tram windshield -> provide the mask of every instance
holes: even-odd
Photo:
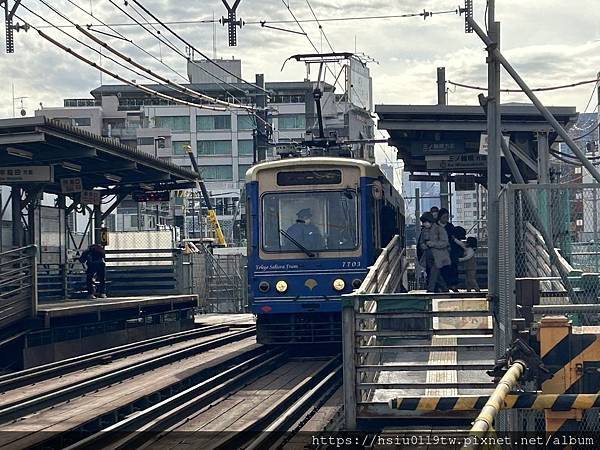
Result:
[[[357,197],[356,192],[350,189],[339,191],[303,192],[265,194],[263,198],[263,249],[268,252],[299,252],[304,253],[309,257],[317,256],[313,252],[350,250],[355,249],[358,245],[357,206]]]

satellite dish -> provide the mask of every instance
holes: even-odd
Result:
[[[27,114],[25,109],[21,109],[20,113],[22,117],[23,116],[27,116],[25,115]]]

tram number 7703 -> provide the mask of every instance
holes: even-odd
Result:
[[[361,267],[361,262],[359,261],[343,261],[342,264],[342,268],[357,268]]]

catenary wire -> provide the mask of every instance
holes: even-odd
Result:
[[[222,66],[210,58],[204,53],[198,50],[190,43],[175,32],[168,26],[158,18],[137,0],[131,0],[138,6],[147,14],[153,19],[161,24],[163,28],[167,30],[176,37],[193,51],[199,54],[211,63],[222,70],[229,75],[234,77],[243,83],[248,85],[265,93],[268,95],[268,92],[263,88],[255,84],[248,81],[232,72],[226,68]]]
[[[86,14],[90,16],[115,33],[123,40],[128,42],[144,53],[163,65],[181,78],[187,81],[187,78],[182,74],[172,67],[165,63],[154,55],[133,41],[117,30],[112,26],[107,24],[91,12],[89,12],[80,6],[73,0],[66,0],[71,4]],[[95,32],[100,33],[104,33],[98,30],[93,30],[90,25],[86,27]],[[70,25],[68,26],[74,27],[74,25]]]
[[[112,72],[96,63],[88,59],[44,33],[43,31],[36,28],[32,25],[28,24],[32,28],[44,39],[57,47],[98,70],[122,82],[137,88],[147,93],[172,102],[202,109],[208,109],[216,111],[226,111],[227,109],[221,107],[217,107],[189,102],[164,94],[124,78],[116,73]],[[26,23],[27,21],[15,14],[16,17]],[[129,70],[136,73],[133,69],[125,67]],[[146,78],[143,74],[139,75]],[[31,10],[25,7],[25,8],[31,12]],[[114,61],[119,65],[118,61]]]
[[[210,72],[209,72],[201,66],[194,62],[192,58],[190,58],[177,48],[172,46],[166,42],[162,40],[162,36],[156,35],[143,24],[130,14],[113,0],[109,0],[109,2],[125,15],[136,22],[141,28],[164,44],[180,56],[186,59],[193,65],[198,68],[205,73],[210,75]],[[246,94],[246,91],[237,87],[218,77],[214,77],[224,84],[242,93]],[[229,95],[233,98],[235,98],[224,86],[219,83],[219,86]]]
[[[592,83],[598,83],[598,78],[595,79],[587,80],[556,86],[537,88],[531,89],[531,91],[537,92],[558,90],[561,89],[569,88]],[[487,91],[487,87],[478,86],[455,82],[448,80],[447,83],[454,86],[459,87],[475,90],[483,91]],[[525,92],[521,89],[502,89],[499,91],[507,93],[518,93]]]
[[[44,0],[38,0],[59,16],[76,26],[79,31],[98,44],[110,51],[114,54],[128,62],[135,67],[154,77],[154,79],[131,69],[125,66],[107,55],[103,55],[120,66],[132,71],[138,75],[155,83],[160,84],[155,81],[157,79],[167,84],[169,88],[182,93],[228,107],[247,109],[252,107],[241,105],[231,104],[187,88],[169,80],[159,75],[139,64],[130,58],[117,51],[85,30],[55,8],[50,5]],[[63,30],[59,30],[63,33],[89,48],[99,53],[99,51],[68,34]],[[29,8],[28,11],[32,12]]]

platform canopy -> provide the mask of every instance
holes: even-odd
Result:
[[[116,139],[104,137],[39,116],[33,117],[0,120],[0,184],[20,184],[25,188],[32,183],[43,186],[43,192],[60,194],[65,192],[63,179],[81,179],[81,188],[87,190],[98,188],[104,194],[125,193],[136,189],[155,190],[168,190],[190,188],[197,177],[195,173],[159,159],[131,147],[122,144]]]
[[[485,156],[481,154],[482,135],[486,133],[487,126],[485,110],[480,106],[442,105],[376,105],[375,111],[379,118],[378,129],[389,131],[390,137],[389,144],[397,148],[398,158],[404,161],[406,171],[411,173],[420,172],[472,173],[485,175],[486,167]],[[539,133],[547,134],[549,145],[553,144],[557,136],[550,125],[533,105],[512,103],[501,105],[502,125],[502,132],[506,139],[510,139],[511,148],[524,176],[529,179],[535,178],[537,167],[537,138]],[[575,107],[551,107],[550,110],[556,119],[564,126],[577,120],[577,113]],[[507,164],[503,162],[503,175],[507,177],[510,172]]]

